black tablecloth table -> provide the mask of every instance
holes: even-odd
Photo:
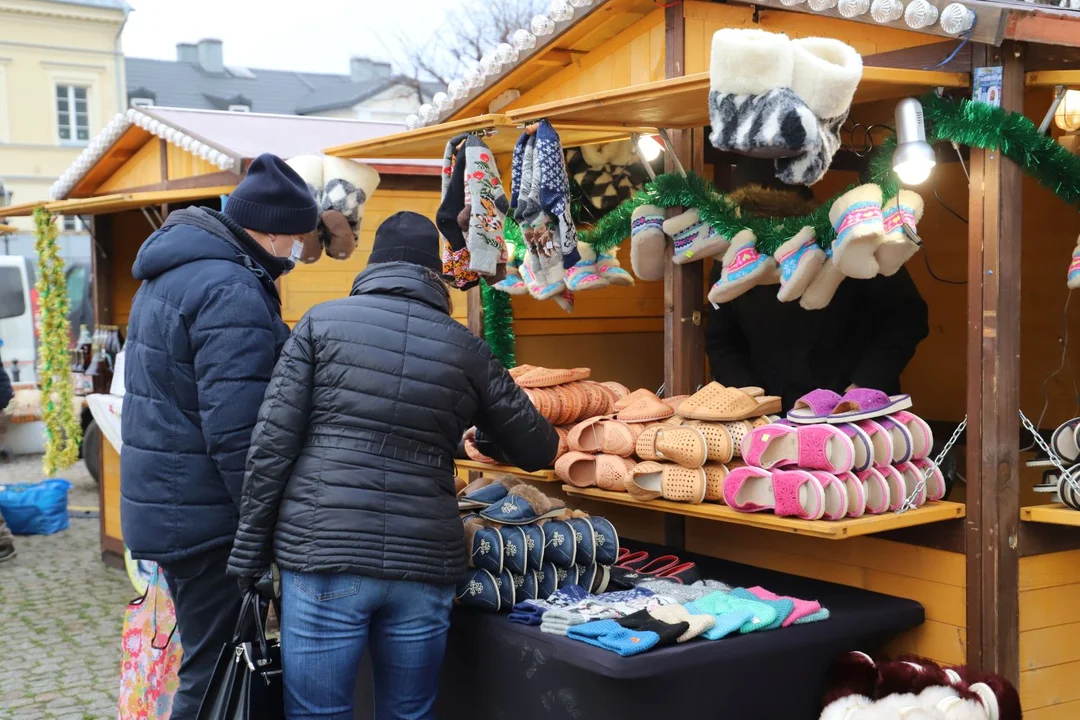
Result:
[[[735,586],[762,586],[778,594],[818,600],[831,611],[830,620],[712,641],[698,640],[628,658],[574,640],[542,633],[538,628],[510,623],[505,615],[485,614],[462,609],[454,610],[437,707],[438,720],[545,720],[556,719],[625,720],[650,719],[813,720],[820,710],[826,672],[835,657],[850,650],[874,650],[899,633],[924,622],[923,607],[914,601],[680,552],[679,556],[697,562],[705,577],[716,578]],[[663,554],[664,549],[636,543],[632,546]]]

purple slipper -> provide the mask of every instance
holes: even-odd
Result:
[[[877,421],[885,430],[891,434],[893,443],[893,452],[892,465],[897,466],[912,460],[914,448],[914,442],[910,431],[907,427],[890,417],[877,418]]]
[[[818,389],[808,393],[797,400],[792,408],[787,414],[787,419],[793,423],[808,424],[826,422],[830,415],[843,398],[837,393],[827,389]]]
[[[881,391],[867,388],[856,388],[847,392],[835,406],[826,421],[832,424],[843,423],[879,417],[894,412],[910,408],[912,404],[910,396],[905,394],[901,395],[890,396]]]
[[[836,425],[841,430],[851,438],[855,449],[855,464],[852,471],[856,473],[862,472],[874,464],[874,446],[868,433],[856,424],[850,423]]]

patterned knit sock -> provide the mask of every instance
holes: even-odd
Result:
[[[777,629],[781,627],[786,619],[791,615],[794,610],[794,602],[790,599],[779,598],[774,600],[758,598],[755,594],[744,588],[736,588],[729,593],[733,597],[740,598],[745,600],[756,601],[763,603],[771,607],[775,612],[775,618],[769,623],[764,623],[755,629],[760,631]]]
[[[781,627],[787,627],[795,623],[800,619],[816,613],[821,610],[821,606],[819,602],[811,600],[804,600],[788,596],[779,596],[760,586],[756,586],[748,589],[753,595],[762,600],[790,600],[793,604],[793,610],[783,622]]]
[[[470,216],[466,244],[470,252],[470,270],[488,275],[495,274],[498,263],[506,260],[506,249],[503,237],[503,226],[508,203],[492,153],[477,136],[470,136],[465,147],[467,197],[470,204]]]

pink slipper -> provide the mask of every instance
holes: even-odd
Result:
[[[834,474],[816,470],[810,472],[819,482],[823,488],[825,500],[825,508],[823,519],[830,520],[839,520],[847,516],[849,508],[848,492],[844,483]]]
[[[856,452],[852,440],[842,431],[830,425],[816,425],[793,427],[776,424],[770,424],[752,430],[744,439],[742,445],[742,457],[749,464],[766,469],[794,465],[804,469],[823,470],[834,473],[852,470]]]
[[[907,498],[908,494],[908,488],[903,474],[893,466],[882,466],[877,468],[888,484],[889,490],[889,510],[896,511],[901,507]]]
[[[867,388],[856,388],[848,391],[834,408],[827,421],[831,423],[854,422],[860,420],[879,417],[910,408],[912,403],[909,395],[890,396],[879,390]]]
[[[870,437],[873,450],[873,465],[878,467],[890,465],[894,454],[893,448],[892,435],[876,421],[870,420],[865,420],[856,424]]]
[[[842,399],[838,393],[827,389],[817,389],[806,394],[798,399],[791,410],[787,414],[787,419],[792,422],[802,424],[824,423]]]
[[[908,430],[912,438],[912,459],[920,459],[928,457],[933,447],[933,437],[931,429],[927,422],[911,412],[905,411],[900,411],[890,416],[890,419],[903,426]]]
[[[890,487],[885,475],[877,468],[870,468],[857,475],[864,487],[866,503],[865,511],[870,514],[881,514],[888,510],[891,504]]]
[[[850,423],[835,425],[852,440],[855,453],[852,471],[858,473],[872,466],[874,461],[874,448],[869,434],[856,424]]]
[[[847,516],[854,518],[863,516],[867,510],[867,506],[866,489],[864,484],[854,472],[848,470],[848,472],[837,474],[838,479],[845,484],[848,497],[848,507]]]
[[[911,462],[919,469],[921,476],[926,476],[929,470],[929,474],[926,478],[927,501],[938,501],[944,498],[946,493],[946,486],[944,478],[939,467],[932,461],[926,458],[919,458]]]
[[[724,481],[724,498],[727,505],[738,512],[755,512],[773,510],[777,516],[790,516],[810,520],[821,519],[825,510],[825,493],[818,480],[808,472],[801,470],[771,472],[760,468],[746,466],[733,469]]]
[[[907,462],[913,457],[913,438],[907,427],[895,421],[889,416],[879,418],[875,421],[890,434],[893,446],[892,465],[898,465]]]
[[[794,606],[794,610],[782,623],[781,627],[787,627],[793,624],[800,619],[821,611],[821,604],[817,601],[809,600],[805,600],[789,596],[779,596],[772,592],[760,586],[748,588],[748,591],[759,599],[772,601],[781,600],[791,600]]]
[[[927,483],[923,483],[923,474],[917,466],[910,462],[904,462],[894,467],[903,477],[905,484],[907,494],[905,498],[916,492],[916,488],[920,488],[914,500],[915,507],[921,507],[927,502],[928,496],[928,490]]]

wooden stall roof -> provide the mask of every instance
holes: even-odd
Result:
[[[323,151],[328,155],[352,158],[442,158],[447,141],[464,132],[485,133],[484,141],[495,154],[510,153],[521,135],[521,128],[502,114],[486,114],[475,117],[443,123],[373,139],[329,148]],[[600,123],[559,122],[554,124],[564,146],[569,147],[614,141],[624,139],[634,132],[649,132],[649,127],[629,127],[622,123],[613,123],[607,126]]]
[[[511,124],[520,124],[545,117],[554,123],[588,123],[643,126],[675,129],[709,126],[708,99],[710,88],[709,72],[674,78],[508,111],[505,116]],[[899,98],[920,94],[934,87],[960,88],[969,86],[969,75],[961,73],[874,67],[865,67],[853,102],[860,103]]]
[[[0,234],[9,234],[17,232],[19,230],[16,227],[4,224],[0,224]],[[0,212],[5,212],[4,208],[0,208]]]
[[[91,215],[111,213],[163,204],[187,202],[209,198],[231,193],[235,185],[147,192],[123,193],[55,201],[40,201],[4,208],[3,212],[10,217],[29,216],[39,207],[43,207],[54,214],[77,215]]]

